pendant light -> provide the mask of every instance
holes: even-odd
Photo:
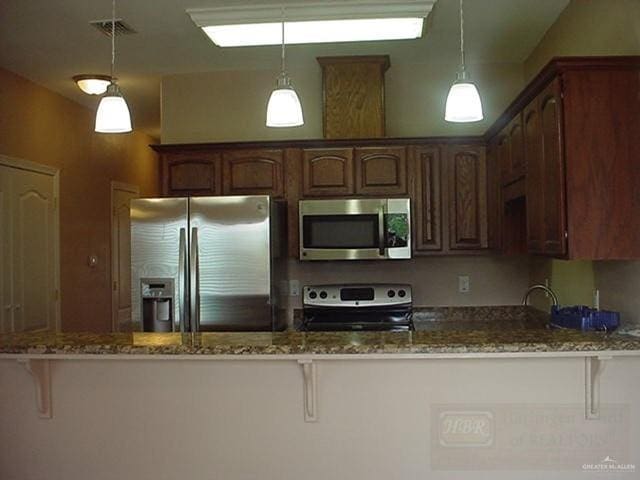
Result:
[[[112,52],[111,61],[111,81],[105,93],[102,97],[98,106],[95,124],[95,131],[99,133],[122,133],[131,132],[132,128],[130,114],[128,106],[119,89],[114,77],[115,55],[115,0],[112,0],[112,18],[111,41]]]
[[[460,37],[461,59],[461,66],[456,79],[449,91],[446,102],[445,113],[445,120],[449,122],[465,123],[479,121],[483,119],[482,103],[477,89],[474,83],[470,81],[469,76],[465,69],[464,36],[463,0],[460,0]]]
[[[283,17],[281,32],[282,36],[281,49],[281,72],[278,78],[276,87],[271,94],[268,101],[267,110],[266,127],[293,127],[300,126],[304,124],[303,114],[301,104],[298,96],[291,84],[290,79],[286,72],[285,65],[285,23]]]

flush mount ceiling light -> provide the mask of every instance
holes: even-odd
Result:
[[[479,93],[474,83],[470,81],[469,76],[465,69],[464,36],[463,0],[460,0],[460,31],[461,65],[456,80],[450,89],[447,97],[445,109],[445,120],[449,122],[464,123],[479,121],[483,119],[483,114],[482,105]]]
[[[95,131],[99,133],[126,133],[132,131],[131,119],[129,110],[127,104],[120,91],[114,77],[115,61],[115,41],[116,31],[115,0],[112,0],[112,7],[111,36],[112,47],[110,84],[109,84],[103,97],[101,98],[96,115],[95,127]]]
[[[77,75],[72,78],[79,88],[85,93],[91,95],[102,95],[106,91],[108,86],[111,82],[111,77],[106,75],[89,74],[85,75]]]
[[[285,23],[283,19],[280,26],[281,28],[281,72],[276,87],[271,94],[267,106],[267,113],[266,126],[279,128],[286,127],[296,127],[304,124],[302,109],[299,98],[292,86],[285,67]]]
[[[409,39],[419,38],[422,34],[424,21],[436,0],[423,0],[403,1],[397,0],[377,1],[346,0],[339,2],[323,2],[287,5],[286,44],[323,43]],[[187,11],[196,25],[202,29],[217,46],[224,47],[270,45],[276,45],[282,42],[280,14],[281,8],[280,4],[255,6],[249,5],[230,7],[223,6],[201,9],[188,9]]]

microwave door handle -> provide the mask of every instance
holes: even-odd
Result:
[[[384,257],[385,251],[385,236],[384,213],[384,209],[381,207],[378,211],[378,243],[379,255]]]
[[[186,228],[180,228],[179,235],[179,247],[178,270],[178,310],[179,314],[178,321],[178,325],[174,325],[174,331],[185,332],[185,319],[188,306],[186,299],[187,297],[186,281],[187,283],[186,272]]]
[[[191,332],[195,332],[199,331],[200,300],[199,296],[200,292],[199,283],[199,275],[198,240],[198,227],[193,227],[191,237],[190,264],[190,278],[191,276],[190,289],[191,296],[190,299],[190,320]]]

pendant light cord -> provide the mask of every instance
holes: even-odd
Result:
[[[465,65],[464,44],[464,27],[463,4],[463,0],[460,0],[460,37],[461,59],[461,70],[464,74],[465,69]]]
[[[114,82],[115,59],[115,10],[116,0],[112,0],[112,17],[111,40],[112,53],[111,60],[111,81]]]
[[[281,35],[282,35],[281,39],[282,43],[281,48],[281,71],[284,75],[285,71],[285,20],[284,7],[282,7],[281,12],[281,16],[282,20],[281,25]]]

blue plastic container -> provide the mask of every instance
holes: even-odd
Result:
[[[575,329],[586,331],[590,330],[605,331],[611,331],[616,329],[620,323],[620,316],[619,312],[596,310],[582,305],[577,306],[565,307],[552,306],[551,311],[551,319],[550,323],[553,327]]]

